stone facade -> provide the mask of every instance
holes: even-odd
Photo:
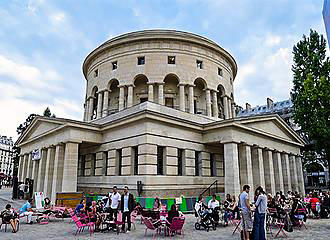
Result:
[[[268,192],[273,193],[280,190],[298,190],[303,193],[301,161],[299,156],[301,147],[304,143],[294,131],[277,115],[260,116],[236,118],[233,109],[234,101],[232,84],[236,75],[237,67],[233,57],[212,41],[190,33],[161,30],[152,30],[126,34],[107,41],[87,56],[83,66],[83,71],[87,81],[84,121],[55,118],[37,117],[17,142],[22,150],[18,179],[23,180],[28,177],[35,179],[37,191],[43,191],[55,201],[55,192],[73,192],[77,190],[107,192],[114,185],[121,187],[127,185],[133,191],[137,191],[137,180],[143,183],[143,196],[164,196],[197,195],[217,180],[217,191],[239,195],[243,184],[249,184],[254,188],[259,185],[264,186]],[[29,154],[36,149],[41,149],[41,159],[34,164]]]

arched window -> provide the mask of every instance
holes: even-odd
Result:
[[[148,87],[147,82],[148,84],[148,79],[146,76],[141,74],[141,75],[136,76],[134,81],[133,98],[133,105],[139,104],[143,102],[148,101]]]
[[[164,89],[164,98],[165,106],[173,108],[179,109],[179,88],[178,90],[179,78],[174,74],[168,74],[164,79],[164,84],[165,82]]]
[[[196,114],[201,114],[206,115],[206,97],[205,90],[207,87],[205,80],[201,78],[197,78],[194,82],[194,109],[195,107],[194,112]]]

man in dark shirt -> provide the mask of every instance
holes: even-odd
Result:
[[[129,232],[131,229],[131,213],[133,210],[135,206],[134,205],[134,198],[132,194],[128,192],[128,188],[126,185],[124,188],[124,194],[121,196],[120,207],[121,210],[123,215],[122,220],[123,221],[122,230],[123,232],[125,229],[125,224],[127,218],[127,231]]]

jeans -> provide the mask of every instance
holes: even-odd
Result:
[[[265,230],[265,213],[258,213],[256,210],[254,217],[254,240],[264,240],[266,239]]]
[[[122,226],[122,230],[126,229],[125,228],[125,224],[127,218],[127,223],[128,227],[127,230],[130,231],[131,229],[131,212],[129,211],[125,212],[123,212],[122,222],[124,223]]]
[[[27,216],[27,218],[29,224],[32,220],[32,218],[33,212],[27,212],[29,211],[21,213],[20,212],[20,217],[21,217]]]
[[[119,210],[110,208],[110,215],[109,216],[110,220],[114,220],[117,221],[117,215],[118,211]]]
[[[231,212],[227,211],[225,211],[224,215],[224,219],[225,223],[228,223],[228,220],[232,214]]]

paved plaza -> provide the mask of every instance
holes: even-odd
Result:
[[[74,236],[75,226],[73,222],[70,222],[70,219],[60,220],[55,220],[46,225],[35,224],[31,225],[26,224],[26,219],[23,219],[21,223],[19,232],[15,234],[11,233],[11,229],[5,233],[3,229],[0,233],[0,240],[15,239],[33,240],[38,239],[56,239],[60,240],[67,239],[104,239],[115,238],[119,240],[122,239],[152,239],[152,235],[151,233],[144,237],[144,226],[137,220],[136,229],[128,233],[117,235],[111,232],[105,233],[96,233],[90,237],[88,231],[86,231],[76,237]],[[233,227],[231,226],[225,228],[220,227],[215,231],[206,232],[202,230],[197,232],[194,228],[195,218],[193,215],[187,215],[187,220],[185,226],[185,234],[184,239],[196,239],[200,240],[205,239],[240,239],[239,234],[232,235]],[[306,239],[310,240],[329,239],[330,231],[330,220],[308,220],[306,225],[307,225],[308,230],[296,230],[292,233],[288,233],[289,239]],[[11,201],[11,190],[7,189],[2,189],[0,192],[0,208],[3,209],[6,203],[10,202],[17,209],[24,201]],[[177,239],[182,239],[182,236],[178,236]],[[163,240],[163,237],[158,238]]]

